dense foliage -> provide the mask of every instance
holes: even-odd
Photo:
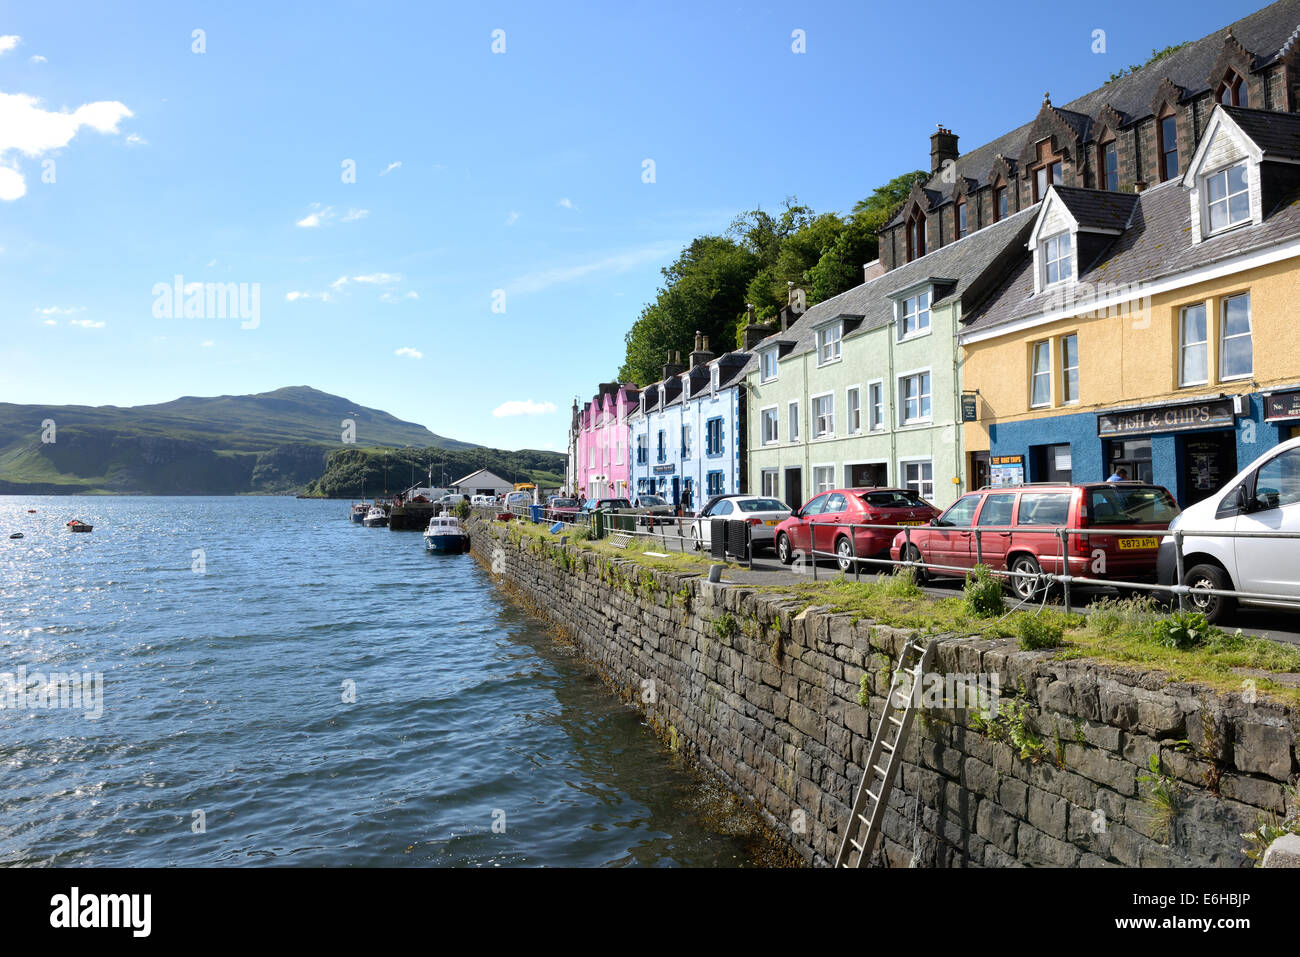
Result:
[[[486,468],[512,483],[532,481],[546,488],[559,487],[563,481],[565,458],[559,453],[536,450],[507,451],[488,449],[449,450],[436,448],[349,448],[330,453],[323,475],[306,486],[305,495],[338,498],[376,497],[388,493],[396,493],[416,483],[424,484],[431,470],[433,485],[442,487],[480,468]]]
[[[717,354],[739,346],[748,319],[746,305],[752,305],[758,322],[770,318],[787,302],[789,283],[803,289],[809,306],[861,284],[863,264],[877,257],[877,233],[904,200],[921,170],[899,175],[856,204],[850,214],[816,213],[790,196],[775,214],[758,208],[741,214],[733,221],[725,235],[700,236],[690,243],[674,263],[662,270],[665,281],[625,336],[626,354],[617,378],[643,385],[659,379],[672,351],[680,352],[684,360],[691,350],[696,332],[709,336],[711,349]]]

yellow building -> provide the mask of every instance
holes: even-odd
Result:
[[[1117,474],[1166,486],[1185,505],[1205,497],[1300,424],[1300,325],[1292,311],[1300,299],[1300,144],[1300,116],[1221,106],[1212,114],[1185,176],[1138,194],[1053,186],[1042,204],[1024,256],[996,292],[965,316],[960,333],[962,386],[975,397],[976,420],[963,425],[972,487],[1031,481],[1100,481]]]

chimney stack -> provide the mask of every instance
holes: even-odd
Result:
[[[681,363],[679,351],[674,351],[669,353],[669,362],[664,365],[662,378],[666,380],[680,374],[684,369]]]
[[[863,283],[868,282],[877,277],[884,274],[886,270],[880,259],[877,259],[863,265]]]
[[[751,324],[745,327],[743,335],[743,350],[750,351],[763,339],[771,333],[771,326],[763,325]]]
[[[931,149],[932,173],[938,172],[946,160],[951,160],[955,162],[959,155],[958,148],[958,136],[948,129],[939,124],[936,132],[931,135]]]
[[[689,355],[689,365],[692,370],[711,361],[715,356],[709,349],[708,337],[703,335],[697,331],[695,338],[695,350]]]

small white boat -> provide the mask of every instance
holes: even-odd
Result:
[[[431,552],[459,554],[469,550],[469,536],[461,527],[457,518],[446,516],[436,516],[431,519],[424,533],[426,549]]]
[[[358,524],[363,523],[365,517],[370,507],[364,502],[352,504],[349,514],[350,521]]]
[[[364,527],[386,527],[388,523],[388,515],[379,505],[372,505],[366,513],[363,522]]]

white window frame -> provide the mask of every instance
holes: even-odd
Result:
[[[760,353],[760,383],[766,383],[776,381],[779,376],[779,365],[778,350],[775,348],[770,348]],[[769,359],[771,367],[771,375],[768,374],[768,369]]]
[[[835,471],[836,465],[832,462],[824,462],[811,464],[811,480],[812,490],[809,498],[814,497],[837,487],[835,480]],[[818,480],[818,472],[822,470],[827,470],[830,476],[829,481],[825,488],[819,487]]]
[[[830,438],[835,437],[834,420],[835,415],[834,406],[834,396],[836,394],[832,391],[809,396],[810,408],[810,440]],[[817,410],[818,401],[824,399],[829,401],[829,428],[824,432],[819,432],[819,416]]]
[[[841,361],[842,353],[843,321],[838,321],[829,324],[817,330],[817,363],[819,367]],[[827,357],[828,346],[833,354]],[[829,335],[833,332],[834,336]]]
[[[872,432],[885,431],[888,417],[886,404],[884,400],[884,379],[878,379],[867,383],[867,431]],[[879,397],[878,402],[873,400],[873,392]]]
[[[765,468],[760,470],[760,484],[761,494],[766,497],[780,498],[780,469],[776,468]],[[772,479],[772,491],[768,490],[769,479]]]
[[[913,489],[919,497],[927,501],[933,502],[935,488],[933,458],[912,458],[908,459],[900,459],[898,463],[899,488]],[[915,490],[908,479],[908,466],[926,466],[930,467],[931,475],[928,481],[930,494],[926,494],[925,489],[926,479],[918,477]]]
[[[1219,352],[1218,357],[1219,381],[1233,381],[1252,378],[1254,374],[1253,331],[1253,313],[1251,307],[1249,292],[1220,297],[1219,306]],[[1224,373],[1224,361],[1227,353],[1226,346],[1229,339],[1240,339],[1247,338],[1251,344],[1251,368],[1245,372],[1228,375]],[[1246,299],[1246,318],[1248,325],[1247,333],[1227,336],[1227,308],[1230,301],[1242,298]]]
[[[1040,247],[1042,262],[1042,288],[1071,280],[1075,273],[1073,266],[1074,247],[1073,238],[1068,230],[1045,238],[1040,241]],[[1056,279],[1050,279],[1050,269],[1056,264],[1058,275]],[[1068,246],[1063,255],[1059,254],[1062,239]],[[1053,248],[1054,244],[1057,255],[1053,259]]]
[[[931,334],[932,329],[931,303],[932,299],[932,288],[926,288],[913,295],[900,300],[898,304],[898,341],[903,341]],[[909,315],[916,321],[915,329],[908,330]],[[908,305],[916,302],[916,309],[909,313]],[[925,299],[924,309],[921,306],[921,298]],[[923,316],[925,324],[920,324]]]
[[[1202,176],[1201,181],[1201,193],[1203,197],[1204,237],[1214,236],[1251,223],[1253,219],[1251,210],[1250,193],[1250,164],[1244,159]],[[1233,197],[1245,195],[1247,201],[1245,217],[1235,221],[1231,220],[1231,201]],[[1216,229],[1212,228],[1211,208],[1220,204],[1224,206],[1229,218],[1228,223]],[[1223,199],[1211,202],[1209,186],[1211,180],[1223,176],[1225,193]],[[1240,166],[1244,172],[1244,187],[1236,192],[1230,192],[1230,172]]]
[[[923,368],[899,374],[896,380],[896,388],[898,407],[898,423],[900,427],[918,426],[933,423],[933,376],[930,368]],[[918,417],[907,418],[907,408],[906,383],[913,378],[918,379],[917,406]],[[930,406],[929,414],[920,415],[923,397],[928,397]],[[921,377],[929,377],[930,392],[921,391]]]
[[[760,427],[760,444],[765,446],[779,444],[779,406],[773,405],[760,409],[759,423]],[[771,412],[771,421],[773,425],[772,436],[769,440],[766,427],[768,420],[767,415]]]
[[[846,434],[860,434],[862,430],[862,390],[860,385],[846,387]]]
[[[1032,409],[1050,408],[1052,404],[1052,371],[1053,367],[1052,344],[1050,339],[1044,339],[1031,342],[1031,355],[1029,385],[1030,385],[1029,406]],[[1046,379],[1047,387],[1047,398],[1042,401],[1035,401],[1036,386],[1040,378]],[[1045,370],[1039,371],[1037,364],[1040,348],[1047,357],[1047,366]]]
[[[1079,356],[1078,333],[1074,332],[1060,336],[1060,373],[1061,395],[1063,405],[1075,405],[1079,403]],[[1068,359],[1066,345],[1069,339],[1074,339],[1075,347],[1075,365],[1071,366],[1066,363]],[[1071,370],[1073,371],[1075,381],[1074,392],[1072,396],[1067,397],[1069,378]]]
[[[1190,303],[1180,308],[1179,315],[1179,339],[1178,374],[1180,387],[1198,386],[1208,384],[1208,342],[1211,329],[1208,310],[1208,300],[1195,303]],[[1199,307],[1203,310],[1204,318],[1205,338],[1197,343],[1188,343],[1186,337],[1188,309]],[[1200,345],[1204,350],[1202,364],[1202,378],[1186,378],[1185,358],[1189,346]]]
[[[787,428],[788,440],[791,443],[798,443],[801,437],[800,420],[800,404],[798,400],[789,401],[787,408],[788,412],[788,424]]]

